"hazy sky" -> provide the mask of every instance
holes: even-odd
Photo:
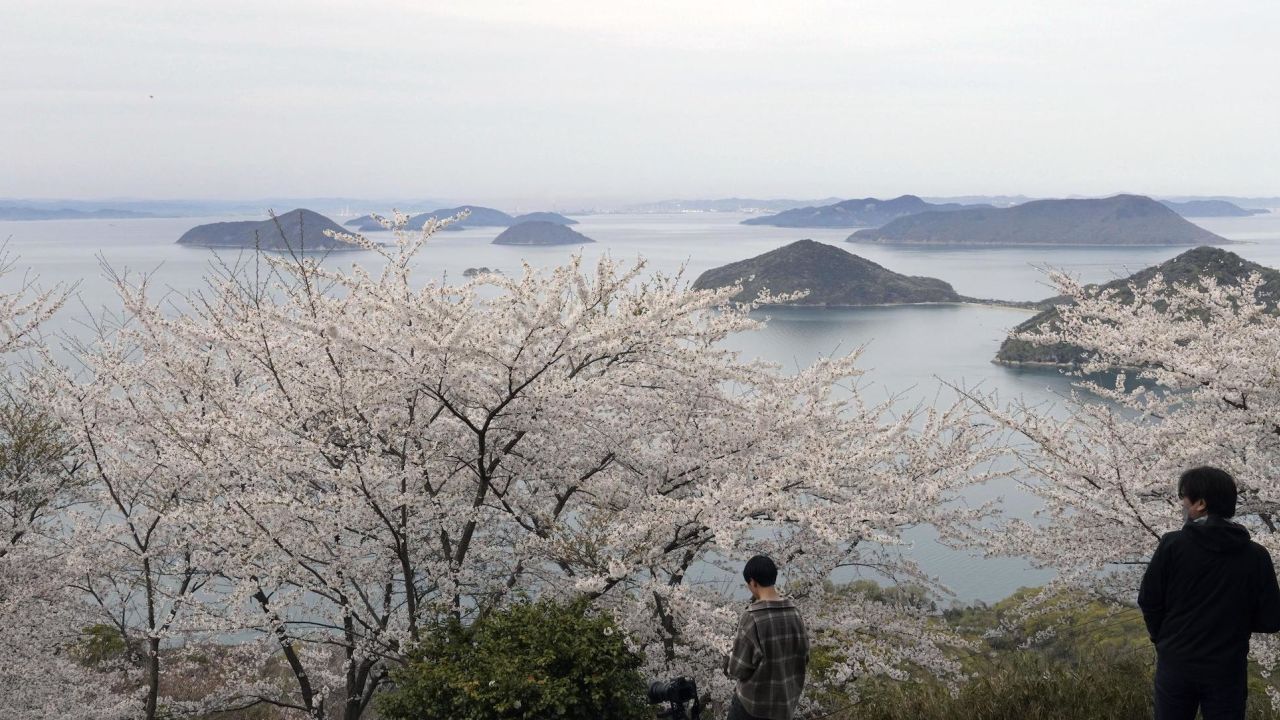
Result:
[[[1039,196],[1106,193],[1280,195],[1280,5],[1276,0],[1181,2],[1114,0],[755,2],[748,0],[470,0],[401,2],[0,0],[0,197],[252,197],[321,195],[464,198],[473,202],[520,199],[563,207],[602,198],[878,196],[1022,193]]]

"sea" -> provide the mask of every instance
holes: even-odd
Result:
[[[737,213],[576,215],[576,230],[597,242],[582,246],[525,247],[490,244],[501,228],[473,228],[435,234],[417,258],[419,277],[461,283],[465,269],[481,266],[517,274],[525,263],[543,269],[567,262],[577,252],[589,265],[605,254],[621,262],[644,258],[648,272],[682,273],[690,282],[707,269],[752,257],[805,238],[838,246],[899,273],[941,278],[965,296],[1017,301],[1039,300],[1056,294],[1045,276],[1049,269],[1065,271],[1087,282],[1105,282],[1167,260],[1187,249],[1182,247],[891,247],[846,243],[849,229],[792,229],[740,224],[748,215]],[[931,305],[833,309],[785,308],[762,311],[765,329],[733,337],[728,344],[745,356],[770,360],[790,372],[823,357],[862,349],[860,391],[867,400],[893,399],[897,406],[951,402],[945,383],[998,392],[1003,399],[1055,404],[1070,390],[1073,379],[1052,368],[1008,368],[991,362],[1006,332],[1033,313],[1029,310],[987,305]],[[59,283],[75,287],[75,298],[46,328],[54,336],[85,339],[91,331],[90,317],[118,311],[111,275],[148,275],[156,293],[183,293],[202,288],[214,262],[242,260],[241,252],[179,246],[175,241],[187,230],[202,223],[248,219],[240,217],[0,221],[0,235],[14,268],[0,280],[0,292],[11,292],[28,280],[46,288]],[[949,590],[943,603],[995,602],[1021,587],[1044,584],[1054,574],[1021,558],[988,558],[975,551],[941,545],[931,527],[908,529],[902,551]],[[1280,209],[1267,214],[1238,218],[1200,218],[1192,221],[1234,242],[1227,248],[1247,259],[1280,269]],[[954,502],[978,504],[996,499],[1010,516],[1029,518],[1039,503],[1013,480],[1000,480],[967,491]],[[377,267],[379,256],[365,251],[328,255],[327,265]],[[388,233],[371,233],[372,240],[390,239]]]

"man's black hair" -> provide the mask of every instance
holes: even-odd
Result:
[[[753,580],[761,587],[770,587],[775,584],[778,572],[777,567],[773,560],[763,555],[756,555],[747,562],[743,570],[744,581],[749,582]]]
[[[1179,498],[1184,497],[1193,502],[1204,500],[1207,513],[1228,519],[1235,515],[1238,491],[1235,481],[1231,475],[1223,470],[1208,466],[1201,466],[1185,471],[1181,476],[1178,483]]]

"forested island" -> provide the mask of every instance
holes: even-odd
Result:
[[[594,240],[564,225],[546,221],[532,221],[511,226],[498,235],[491,243],[499,245],[576,245],[594,243]]]
[[[776,295],[808,290],[808,295],[786,304],[816,306],[856,306],[942,302],[958,302],[963,300],[947,282],[934,278],[902,275],[837,247],[805,239],[755,257],[708,270],[698,277],[693,286],[697,289],[713,289],[741,283],[743,288],[733,299],[739,302],[752,301],[765,289]]]
[[[341,234],[349,234],[347,230],[323,215],[307,209],[298,208],[273,219],[211,223],[197,226],[187,231],[177,240],[177,244],[218,248],[258,248],[275,251],[302,250],[338,251],[359,250],[358,246],[329,237],[325,231]]]
[[[1008,208],[968,208],[947,212],[927,212],[898,219],[881,228],[856,231],[847,240],[851,242],[887,244],[952,245],[1174,245],[1229,244],[1228,240],[1189,222],[1167,207],[1145,196],[1119,195],[1102,199],[1058,199],[1033,201]]]
[[[1211,278],[1223,287],[1237,287],[1253,273],[1257,273],[1265,280],[1258,292],[1259,298],[1273,306],[1280,295],[1280,271],[1244,259],[1232,252],[1218,248],[1203,246],[1187,251],[1163,263],[1146,268],[1136,273],[1101,285],[1100,291],[1117,291],[1117,298],[1122,302],[1132,302],[1132,286],[1144,288],[1159,274],[1168,285],[1199,285],[1202,278]],[[1068,344],[1035,344],[1017,337],[1020,333],[1037,332],[1051,329],[1060,317],[1057,307],[1069,301],[1064,297],[1055,297],[1043,301],[1049,307],[1015,327],[1003,342],[994,360],[998,364],[1017,366],[1025,365],[1071,367],[1079,365],[1085,358],[1085,352],[1078,347]]]
[[[971,206],[954,203],[935,204],[927,202],[914,195],[904,195],[888,200],[873,198],[851,199],[824,206],[796,208],[773,215],[744,219],[741,224],[802,228],[835,228],[878,227],[899,218],[924,212],[947,212],[972,207],[992,207],[988,205]]]
[[[512,224],[518,224],[537,221],[544,222],[550,222],[562,225],[577,225],[577,221],[558,213],[553,212],[540,211],[520,215],[513,218]]]

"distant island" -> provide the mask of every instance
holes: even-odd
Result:
[[[534,221],[514,225],[503,231],[493,240],[491,244],[506,245],[576,245],[594,243],[595,241],[564,225],[545,221]]]
[[[479,267],[468,267],[463,272],[463,277],[468,278],[472,278],[487,274],[503,275],[501,270],[497,268]]]
[[[313,251],[348,251],[362,249],[357,246],[326,236],[326,229],[343,235],[350,232],[328,218],[308,209],[295,209],[274,219],[215,223],[200,225],[189,230],[178,239],[177,244],[216,248],[237,248],[282,251],[294,250]]]
[[[514,225],[528,222],[541,221],[550,222],[562,225],[577,225],[577,221],[555,212],[533,212],[514,217],[511,224]]]
[[[988,207],[992,206],[968,206],[955,203],[937,204],[929,203],[914,195],[904,195],[890,200],[871,198],[847,200],[826,206],[795,208],[773,215],[744,219],[741,224],[799,228],[835,228],[878,227],[900,218],[924,212],[946,212],[959,210],[969,207]]]
[[[743,288],[733,299],[739,302],[753,301],[765,287],[774,295],[809,290],[809,295],[790,304],[805,306],[860,306],[965,301],[947,282],[933,278],[902,275],[837,247],[805,239],[755,257],[709,270],[701,274],[692,285],[696,289],[713,289],[742,283]]]
[[[1261,214],[1267,214],[1269,210],[1244,208],[1231,202],[1223,200],[1191,200],[1186,202],[1160,201],[1164,205],[1184,217],[1244,217]]]
[[[431,216],[441,220],[457,215],[465,210],[469,212],[468,216],[451,225],[451,227],[507,227],[515,223],[515,218],[504,212],[492,208],[470,205],[449,208],[444,208],[421,214],[410,219],[407,229],[420,230]]]
[[[152,218],[159,216],[150,213],[107,208],[91,210],[81,210],[62,208],[51,209],[20,206],[6,206],[0,208],[0,221],[25,221],[97,219],[129,219]]]
[[[363,231],[382,230],[382,226],[373,218],[372,214],[366,214],[351,219],[344,222],[343,225],[351,227],[356,230]]]
[[[456,231],[471,227],[508,227],[526,222],[535,221],[551,222],[562,225],[574,225],[578,222],[554,212],[536,212],[514,217],[502,211],[482,206],[466,205],[450,208],[442,208],[428,212],[412,215],[407,222],[405,229],[414,231],[421,230],[432,216],[440,220],[455,216],[465,210],[470,212],[468,216],[445,227],[445,230]],[[386,229],[369,214],[348,220],[345,224],[362,232],[379,231]]]
[[[1243,279],[1257,271],[1265,281],[1258,295],[1272,303],[1280,298],[1280,272],[1244,259],[1232,252],[1218,248],[1203,246],[1186,251],[1164,263],[1146,268],[1129,276],[1106,283],[1100,287],[1106,290],[1116,290],[1121,301],[1130,302],[1133,296],[1128,286],[1144,287],[1159,273],[1168,284],[1198,284],[1201,277],[1213,277],[1221,286],[1238,286]],[[1067,302],[1067,298],[1057,297],[1043,301],[1049,307],[1015,327],[1003,342],[994,360],[998,364],[1014,366],[1045,366],[1070,367],[1079,365],[1086,357],[1082,348],[1063,343],[1040,345],[1017,339],[1014,335],[1046,329],[1060,318],[1058,307]]]
[[[445,230],[461,230],[465,227],[496,226],[507,227],[515,221],[510,215],[494,209],[480,206],[460,206],[452,208],[443,208],[410,216],[405,226],[406,230],[417,231],[422,229],[430,218],[442,220],[455,216],[465,209],[470,211],[470,215],[464,219],[450,224]],[[362,232],[371,232],[382,231],[386,229],[370,215],[364,215],[343,223]]]
[[[619,211],[629,213],[661,214],[672,213],[761,212],[779,212],[788,209],[812,205],[823,205],[839,202],[841,198],[830,197],[814,200],[739,198],[699,199],[676,199],[627,205],[622,207]]]
[[[881,228],[856,231],[847,241],[884,244],[987,245],[1168,245],[1229,244],[1228,240],[1189,222],[1167,207],[1145,196],[1118,195],[1103,199],[1058,199],[1033,201],[1007,208],[969,208],[947,212],[927,212],[898,219]]]

